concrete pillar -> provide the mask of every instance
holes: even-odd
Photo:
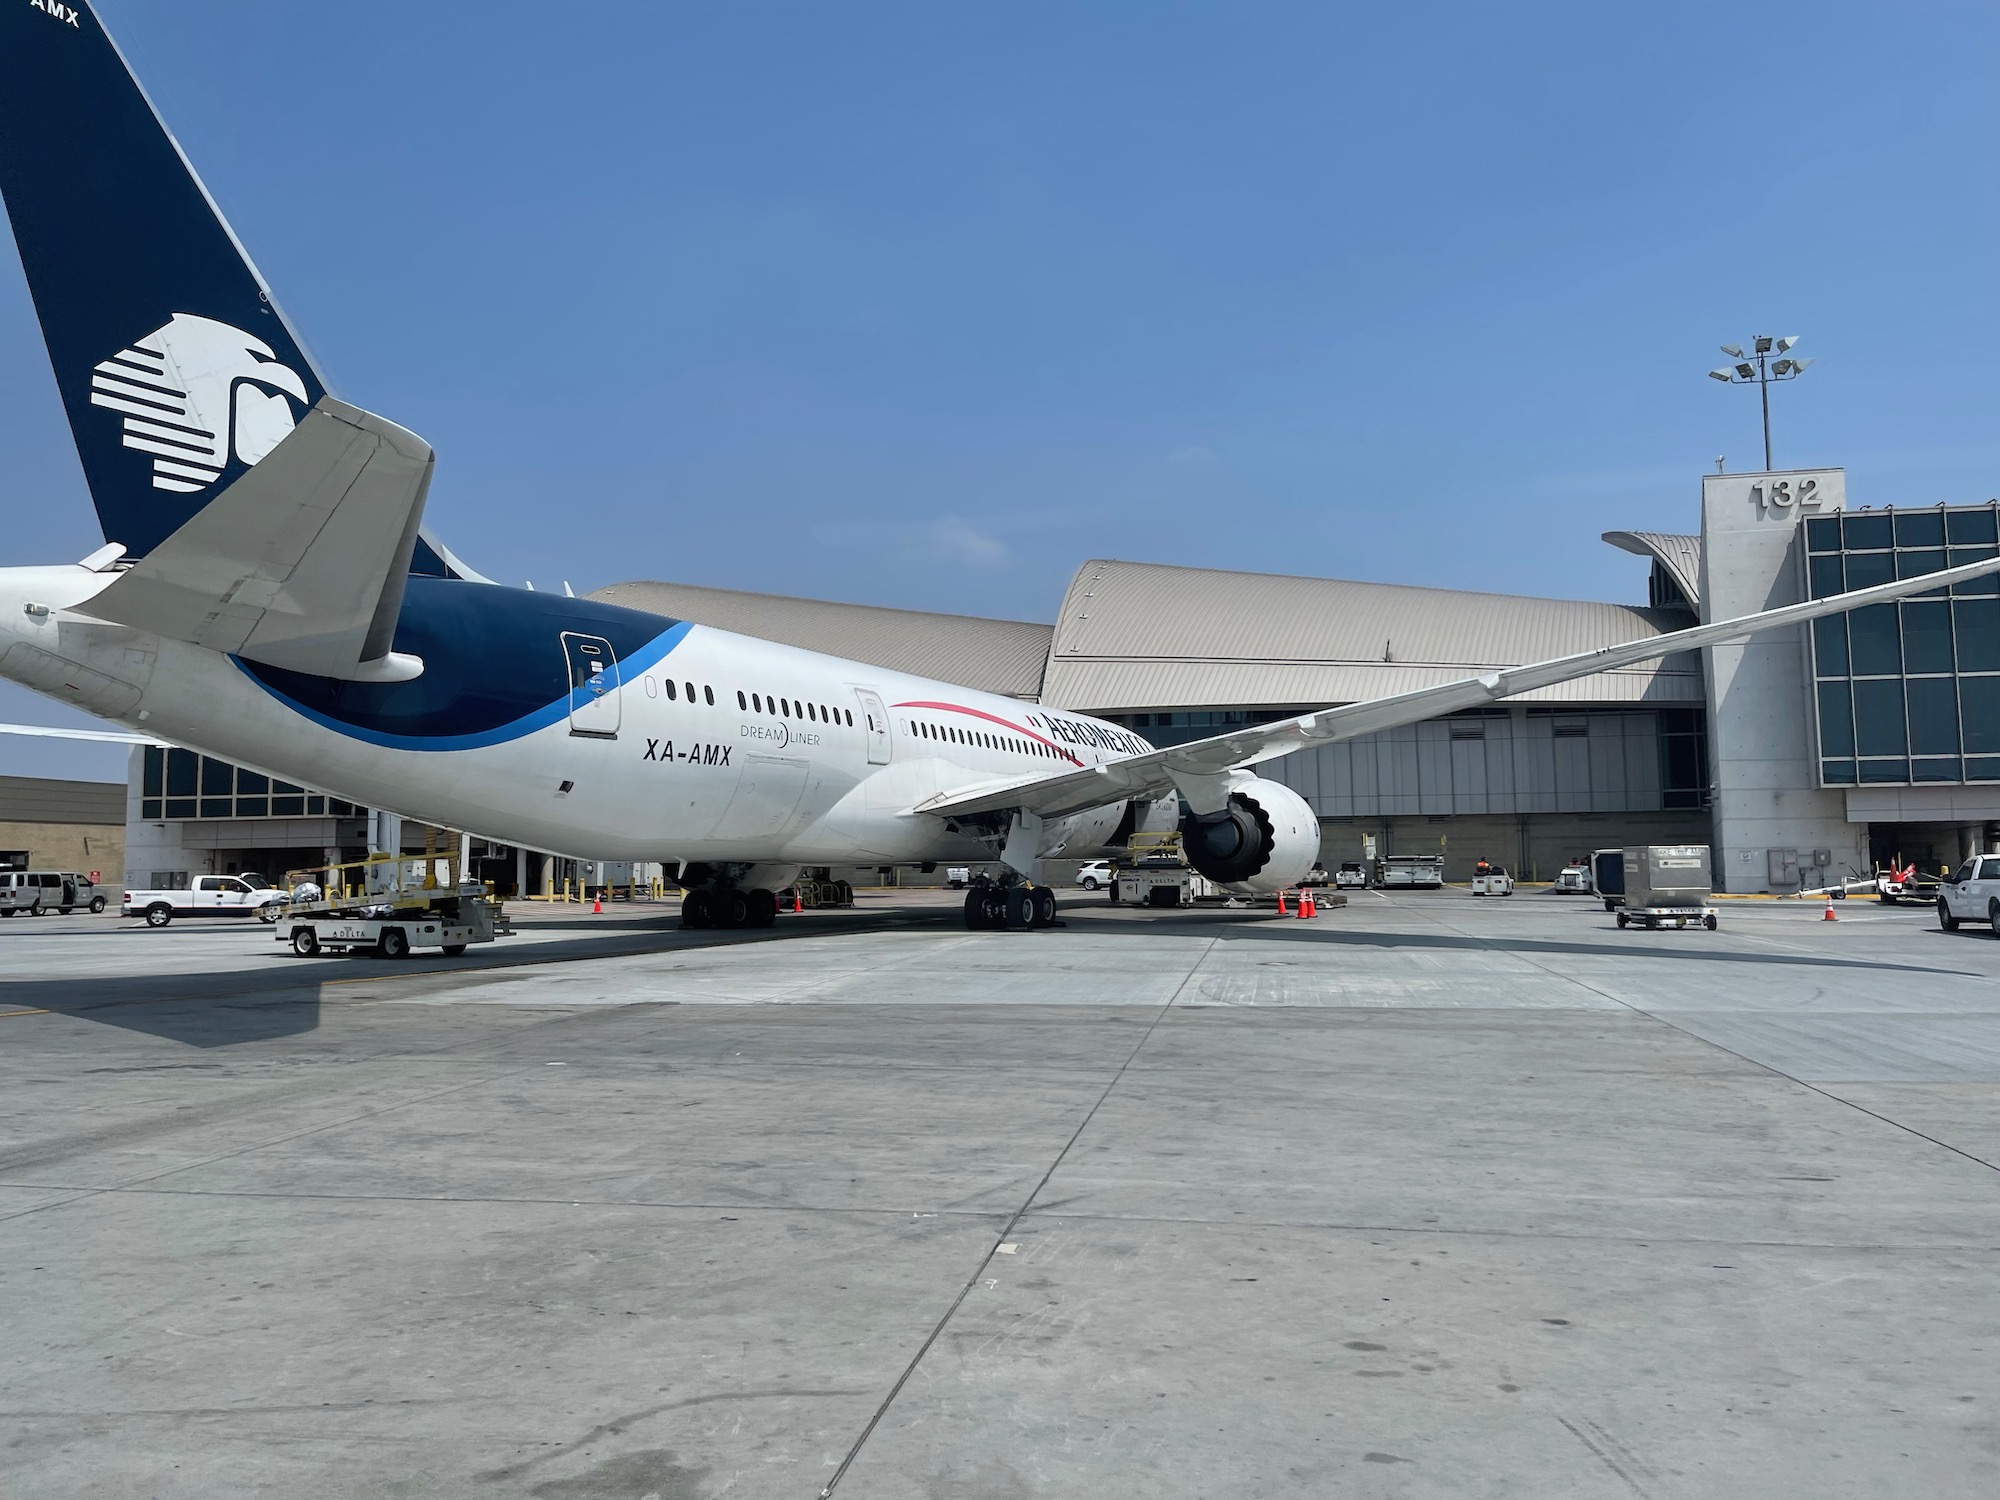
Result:
[[[529,893],[528,878],[528,851],[523,847],[517,847],[515,862],[515,893],[517,898],[525,897]]]

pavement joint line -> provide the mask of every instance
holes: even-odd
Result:
[[[1523,954],[1523,961],[1545,973],[1589,991],[1625,1009],[1774,1076],[1929,1143],[1978,1166],[2000,1174],[2000,1163],[1990,1160],[1844,1098],[1819,1085],[1697,1033],[1659,1013],[1633,1003],[1573,975],[1561,973]],[[1488,940],[1426,911],[1426,918],[1490,948]],[[1742,941],[1759,942],[1791,951],[1810,953],[1807,949],[1767,937],[1753,938],[1745,936]]]
[[[1215,934],[1196,957],[1173,994],[1168,998],[1024,1201],[1008,1220],[876,1409],[832,1475],[818,1493],[818,1500],[828,1500],[884,1417],[966,1299],[1010,1233],[1014,1231],[1159,1026],[1219,944],[1221,934]]]

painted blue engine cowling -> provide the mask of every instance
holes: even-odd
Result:
[[[1243,893],[1266,893],[1295,886],[1317,860],[1320,848],[1320,821],[1305,800],[1287,786],[1255,778],[1235,787],[1224,810],[1207,816],[1184,811],[1180,824],[1183,850],[1190,866],[1205,877]]]

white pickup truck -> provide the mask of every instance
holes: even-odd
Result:
[[[143,917],[149,926],[164,927],[175,917],[240,917],[254,915],[265,923],[274,922],[287,899],[286,892],[271,887],[256,875],[232,876],[204,875],[196,877],[189,889],[125,890],[121,909],[127,917]]]

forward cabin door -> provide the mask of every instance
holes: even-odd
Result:
[[[615,656],[607,639],[571,632],[563,632],[561,638],[570,684],[568,714],[572,735],[616,739],[620,725],[621,707],[618,692],[618,670]]]
[[[856,688],[855,693],[864,719],[869,764],[884,765],[890,763],[891,753],[888,717],[881,696],[873,690]]]

